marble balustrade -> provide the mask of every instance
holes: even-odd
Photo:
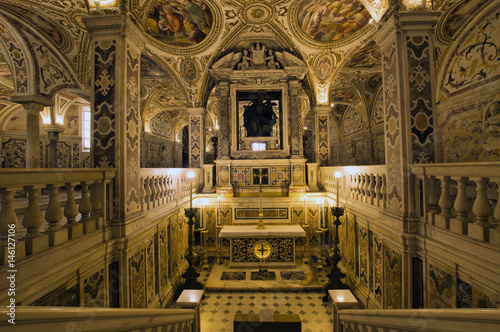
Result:
[[[393,332],[414,331],[445,331],[460,332],[481,331],[485,332],[493,331],[497,331],[500,323],[500,316],[497,309],[441,309],[437,310],[427,309],[398,310],[392,309],[386,309],[384,310],[343,310],[339,311],[339,318],[341,330],[345,332],[356,331],[389,331]]]
[[[321,167],[319,181],[326,191],[333,194],[335,199],[337,182],[339,186],[339,194],[340,198],[339,205],[344,206],[349,198],[362,203],[368,204],[375,207],[385,208],[386,204],[386,170],[385,165],[376,165],[372,166],[360,166],[330,167]],[[337,180],[334,175],[338,171],[342,173],[342,177]]]
[[[0,174],[0,192],[1,198],[0,221],[0,266],[7,263],[8,241],[15,241],[16,255],[16,261],[28,256],[36,254],[98,229],[112,217],[112,184],[115,174],[115,169],[1,169]],[[78,185],[81,194],[80,199],[76,198],[75,189]],[[60,194],[65,197],[65,201],[61,202]],[[21,196],[26,193],[26,200]],[[21,223],[17,220],[22,217]]]
[[[142,193],[141,192],[142,212],[147,211],[172,202],[177,202],[189,200],[190,196],[190,190],[194,193],[198,192],[203,182],[202,176],[203,174],[201,169],[156,168],[140,168],[140,174]],[[191,181],[187,176],[188,171],[193,171],[196,175]]]
[[[417,179],[414,183],[418,192],[417,197],[422,197],[420,214],[425,222],[446,230],[481,241],[500,244],[500,230],[499,226],[500,214],[500,189],[500,162],[487,162],[485,163],[441,164],[412,165],[411,170]]]
[[[122,308],[118,309],[112,308],[86,308],[56,307],[16,306],[15,311],[15,325],[19,331],[33,331],[37,330],[48,331],[110,331],[168,331],[191,332],[196,318],[196,311],[192,309],[132,309]],[[8,329],[14,325],[7,322],[9,309],[5,307],[0,310],[0,314],[7,319],[0,320],[0,329]]]

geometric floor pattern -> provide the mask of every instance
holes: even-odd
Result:
[[[274,314],[295,314],[299,315],[302,326],[302,331],[307,332],[324,332],[333,330],[332,311],[332,301],[322,303],[323,292],[299,291],[288,291],[284,292],[278,291],[266,291],[262,292],[250,291],[243,292],[231,291],[206,292],[205,297],[201,303],[200,311],[201,329],[202,332],[226,332],[233,331],[233,322],[235,314],[259,314],[262,309],[270,309],[274,311]],[[205,283],[209,275],[210,271],[200,271],[201,275],[199,280]],[[319,280],[323,283],[327,282],[326,272],[322,271],[318,273]]]
[[[302,331],[309,332],[321,332],[332,331],[333,327],[332,314],[332,305],[331,301],[324,303],[322,302],[323,294],[319,292],[268,292],[206,292],[205,297],[201,303],[201,332],[214,332],[233,331],[233,321],[235,314],[259,314],[262,309],[270,309],[274,311],[274,314],[298,314],[302,323]]]

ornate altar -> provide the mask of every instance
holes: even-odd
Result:
[[[253,167],[266,167],[270,176],[275,175],[263,188],[264,192],[285,196],[303,193],[307,187],[305,181],[305,162],[302,149],[302,120],[299,110],[298,93],[307,68],[304,62],[285,50],[274,49],[261,42],[256,42],[238,52],[232,52],[219,59],[212,67],[210,71],[213,78],[217,83],[216,88],[220,103],[219,120],[219,138],[220,150],[216,161],[217,171],[217,192],[232,195],[250,195],[257,192],[252,177]]]
[[[295,239],[298,237],[305,237],[306,233],[302,227],[298,225],[274,225],[266,226],[266,229],[257,229],[254,225],[243,226],[224,226],[219,235],[222,238],[227,238],[230,242],[230,266],[266,266],[270,265],[275,266],[295,266]]]

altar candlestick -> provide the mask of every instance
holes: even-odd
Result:
[[[339,203],[339,178],[342,177],[342,173],[338,171],[336,173],[335,171],[336,185],[336,206],[338,209]]]
[[[195,175],[193,171],[189,171],[187,174],[187,175],[190,180],[190,191],[189,189],[190,197],[190,208],[192,208],[192,179],[193,179]]]
[[[221,197],[222,196],[218,195],[218,206],[217,221],[217,225],[220,225],[220,201]]]
[[[320,215],[321,219],[321,224],[320,224],[323,229],[324,227],[324,203],[322,199],[321,201],[321,211]]]

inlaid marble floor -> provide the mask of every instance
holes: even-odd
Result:
[[[331,301],[322,303],[323,293],[319,291],[248,291],[244,292],[238,291],[218,291],[214,292],[205,292],[205,297],[202,301],[200,310],[201,316],[201,332],[216,332],[233,331],[233,321],[235,314],[259,314],[262,309],[269,309],[273,310],[275,314],[298,314],[302,323],[302,331],[319,332],[332,331],[333,327],[332,314],[332,305]],[[326,272],[318,272],[318,280],[326,283]],[[208,271],[203,271],[200,280],[206,281],[209,275]]]
[[[332,331],[333,327],[332,314],[332,304],[330,301],[323,304],[322,300],[323,294],[319,292],[207,292],[202,302],[201,311],[201,332],[214,332],[233,331],[233,321],[235,314],[246,314],[259,313],[263,309],[272,309],[275,314],[298,314],[302,323],[302,331],[307,332],[321,332]]]

